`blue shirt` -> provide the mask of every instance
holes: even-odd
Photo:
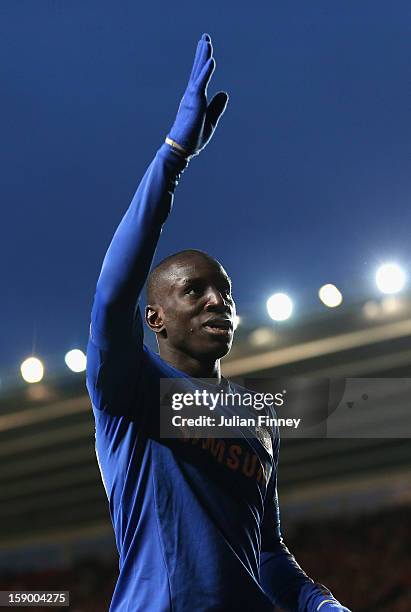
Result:
[[[314,586],[284,545],[281,537],[276,485],[279,444],[278,431],[252,439],[162,439],[159,435],[160,378],[188,377],[167,363],[143,345],[142,323],[137,303],[151,264],[162,226],[171,208],[175,186],[187,162],[167,145],[163,145],[150,165],[108,249],[97,285],[92,312],[87,358],[87,383],[96,423],[96,452],[107,497],[119,555],[119,574],[110,609],[114,612],[185,612],[272,611],[274,601],[285,610],[309,610],[301,600],[301,588]],[[224,381],[232,390],[240,388]]]

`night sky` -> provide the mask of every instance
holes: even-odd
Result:
[[[244,2],[155,2],[84,0],[2,0],[0,7],[0,112],[1,291],[0,377],[17,370],[22,359],[34,351],[52,369],[69,348],[85,348],[93,293],[105,250],[147,166],[171,126],[190,71],[197,40],[204,31],[212,36],[217,67],[208,94],[224,89],[231,95],[228,108],[208,149],[192,161],[178,186],[173,212],[163,232],[156,259],[189,246],[206,250],[222,261],[231,276],[239,314],[267,318],[264,301],[276,290],[286,291],[294,298],[296,321],[320,305],[316,296],[319,286],[330,281],[340,287],[347,303],[374,292],[374,271],[381,262],[393,260],[411,269],[410,76],[411,54],[411,7],[409,1],[297,1],[256,3]]]

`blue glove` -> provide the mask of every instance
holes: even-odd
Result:
[[[299,612],[351,612],[348,608],[339,603],[333,596],[331,592],[324,585],[317,583],[308,583],[302,587],[299,597]]]
[[[213,134],[219,120],[225,110],[229,95],[225,92],[218,92],[208,104],[207,99],[207,88],[216,65],[214,60],[211,39],[208,34],[203,34],[198,44],[193,66],[187,87],[179,107],[176,118],[168,137],[176,144],[183,148],[186,156],[192,156],[197,154],[207,145]]]

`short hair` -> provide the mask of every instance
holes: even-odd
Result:
[[[221,266],[220,262],[206,252],[196,249],[185,249],[168,256],[158,263],[150,272],[147,281],[147,300],[148,304],[158,303],[161,299],[163,290],[165,285],[164,282],[169,270],[172,265],[189,256],[201,256],[216,265]]]

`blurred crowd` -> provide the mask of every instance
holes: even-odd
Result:
[[[411,533],[411,507],[405,506],[399,508],[361,517],[342,520],[332,520],[300,525],[286,542],[305,571],[316,580],[326,585],[339,600],[355,612],[411,612],[411,557],[410,553]]]
[[[307,573],[332,590],[335,596],[354,612],[411,612],[411,562],[410,557],[411,507],[401,507],[369,515],[353,518],[312,522],[300,525],[290,534],[284,534],[287,544]],[[75,612],[101,612],[108,609],[116,579],[117,558],[110,565],[97,559],[87,559],[66,570],[53,570],[21,574],[3,573],[0,577],[0,590],[43,590],[70,591],[70,611]]]

